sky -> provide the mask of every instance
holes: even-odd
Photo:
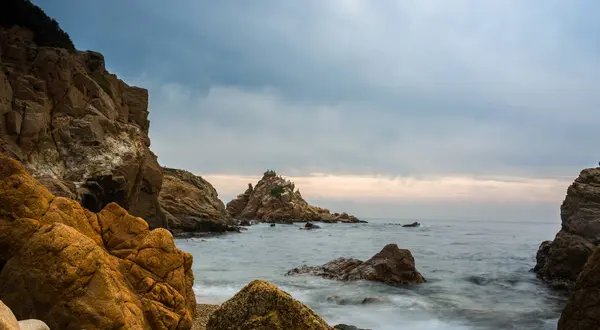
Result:
[[[78,49],[99,51],[105,55],[107,68],[128,83],[150,90],[151,147],[162,165],[186,169],[206,178],[216,187],[225,203],[245,190],[248,182],[256,182],[267,168],[293,179],[307,200],[328,208],[355,213],[361,217],[477,219],[559,222],[559,207],[567,188],[582,168],[598,165],[600,82],[600,3],[596,1],[518,0],[395,0],[210,1],[180,0],[168,3],[160,0],[128,1],[35,0],[69,34]]]

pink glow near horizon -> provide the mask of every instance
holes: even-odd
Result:
[[[559,202],[564,198],[567,188],[571,181],[564,179],[541,179],[507,178],[496,179],[460,177],[419,178],[409,177],[399,177],[393,178],[377,176],[321,174],[313,174],[309,176],[286,177],[295,183],[305,199],[320,199],[391,203],[398,202],[411,202],[432,201],[515,202],[519,203],[536,202]],[[255,184],[261,177],[213,174],[202,176],[216,188],[220,196],[226,195],[234,196],[243,192],[249,183]]]

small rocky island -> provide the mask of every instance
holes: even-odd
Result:
[[[301,195],[300,190],[296,188],[294,183],[278,175],[273,170],[267,170],[254,188],[250,183],[248,188],[244,193],[237,196],[237,198],[227,203],[226,210],[229,216],[236,219],[249,219],[272,223],[277,222],[289,223],[296,222],[316,221],[333,223],[340,222],[350,223],[365,222],[360,220],[353,216],[346,213],[331,213],[328,209],[322,208],[308,204]]]
[[[300,275],[307,274],[326,278],[346,281],[361,280],[380,282],[388,284],[418,284],[426,282],[423,276],[416,270],[414,258],[409,250],[405,249],[401,249],[395,244],[388,244],[378,253],[365,262],[352,258],[339,258],[329,262],[321,266],[300,266],[289,271],[286,275]]]

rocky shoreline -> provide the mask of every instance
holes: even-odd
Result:
[[[347,213],[337,213],[309,204],[292,182],[270,170],[254,185],[225,205],[212,185],[201,177],[183,170],[160,167],[156,156],[150,149],[147,90],[128,85],[106,70],[103,55],[92,51],[78,51],[66,33],[37,7],[26,0],[7,0],[0,3],[0,142],[0,328],[22,329],[20,321],[52,329],[334,329],[308,307],[269,282],[254,280],[221,306],[197,304],[193,288],[192,256],[175,247],[174,236],[200,236],[242,231],[241,226],[257,221],[271,223],[307,222],[306,229],[317,229],[311,222],[344,223],[365,222]],[[561,208],[562,226],[555,239],[540,245],[534,270],[541,279],[555,288],[569,290],[571,295],[558,324],[558,330],[593,329],[600,324],[600,179],[600,168],[584,169],[570,187]],[[391,244],[367,261],[340,258],[319,267],[300,266],[287,275],[313,275],[339,280],[370,280],[393,285],[426,284],[425,278],[417,271],[411,252]],[[338,329],[355,329],[341,324]],[[419,227],[417,222],[404,227]]]

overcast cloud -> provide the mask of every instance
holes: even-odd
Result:
[[[230,191],[243,191],[245,176],[256,176],[268,168],[302,180],[320,172],[337,178],[330,194],[312,198],[351,208],[363,202],[362,213],[374,213],[383,208],[368,197],[370,184],[383,177],[391,188],[377,196],[386,201],[389,215],[403,213],[392,206],[412,200],[414,205],[464,205],[484,193],[486,204],[527,208],[540,204],[544,215],[556,211],[569,183],[583,167],[595,166],[598,160],[600,85],[600,5],[597,1],[438,0],[420,1],[313,0],[293,1],[120,1],[36,0],[69,33],[78,48],[98,50],[105,55],[108,68],[128,82],[150,89],[151,145],[163,165],[178,167],[221,180],[214,185],[228,198],[235,196]],[[416,200],[401,182],[409,179],[422,181]],[[308,191],[325,183],[322,177],[305,183]],[[430,212],[431,207],[413,207],[415,215]],[[491,180],[496,193],[481,187]],[[347,190],[365,177],[372,181]],[[548,190],[537,195],[531,187]],[[442,201],[434,186],[444,191]],[[455,216],[463,215],[458,206]]]

